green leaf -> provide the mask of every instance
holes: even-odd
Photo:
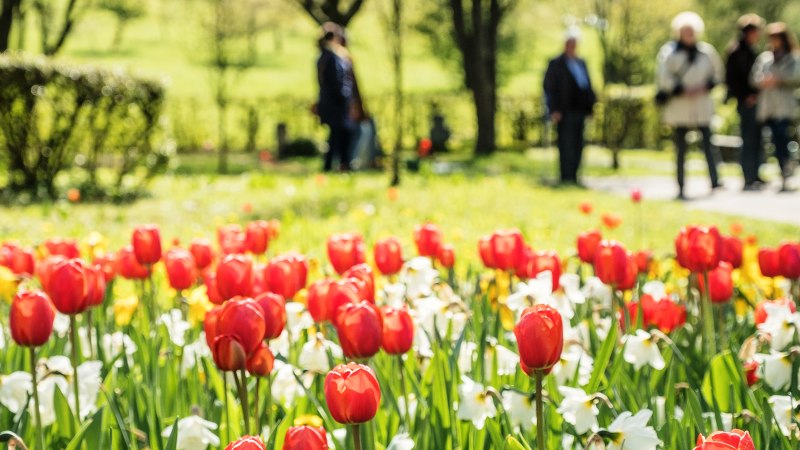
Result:
[[[177,417],[173,425],[172,430],[169,437],[164,450],[177,450],[178,426],[178,422],[181,418]]]
[[[731,386],[739,386],[746,381],[741,379],[737,367],[737,361],[729,351],[725,351],[712,358],[703,380],[702,391],[703,397],[710,406],[716,402],[721,412],[740,411],[742,407],[742,401],[739,389],[731,389]]]
[[[515,438],[511,436],[507,436],[504,445],[503,450],[525,450],[525,447]]]
[[[605,371],[611,359],[614,349],[616,348],[618,331],[616,326],[612,326],[605,341],[595,359],[594,368],[586,391],[592,393],[597,391]]]
[[[102,420],[102,415],[103,411],[101,409],[94,414],[92,418],[85,422],[81,427],[77,434],[76,434],[65,448],[65,450],[76,450],[80,448],[86,436],[89,429],[93,427],[95,428],[97,427],[96,423],[100,424]],[[95,445],[99,443],[99,439],[98,441],[94,441]]]

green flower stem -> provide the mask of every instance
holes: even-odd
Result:
[[[405,404],[405,411],[404,411],[406,431],[411,434],[411,428],[412,424],[410,416],[410,402],[405,379],[403,359],[402,360],[402,355],[398,355],[397,359],[399,366],[400,381],[401,385],[401,390]]]
[[[716,354],[715,331],[712,306],[710,298],[710,293],[709,274],[707,270],[703,274],[704,287],[702,299],[702,307],[703,333],[704,349],[706,357],[710,359],[712,357]]]
[[[266,398],[266,405],[267,425],[271,433],[273,432],[272,399],[272,394],[271,396],[272,388],[272,375],[271,373],[266,376],[267,381]],[[261,428],[259,420],[259,433]]]
[[[81,421],[80,410],[79,390],[78,369],[78,364],[79,362],[78,349],[77,328],[75,315],[70,315],[70,333],[71,355],[73,370],[74,406],[75,404],[75,416],[78,423]]]
[[[35,449],[45,449],[45,443],[42,425],[39,402],[38,389],[38,385],[36,369],[36,364],[35,347],[29,347],[30,361],[30,367],[32,378],[32,384],[36,424],[36,434]]]
[[[536,406],[537,428],[537,444],[539,450],[545,450],[544,433],[543,403],[543,385],[544,371],[538,369],[535,370],[536,390]]]
[[[243,417],[244,425],[243,429],[248,430],[252,425],[250,421],[249,407],[246,380],[246,373],[244,368],[240,370],[241,380],[238,384],[239,395]],[[235,377],[235,371],[234,374]]]
[[[226,442],[230,442],[230,418],[228,393],[227,372],[222,372],[223,383],[224,399],[224,403],[226,423]]]
[[[254,397],[255,399],[253,407],[254,407],[254,413],[256,430],[254,434],[256,435],[260,434],[261,425],[262,425],[261,421],[261,417],[259,413],[260,393],[260,377],[255,377],[255,393]]]
[[[360,428],[359,424],[354,424],[351,429],[352,435],[353,435],[354,445],[354,449],[357,450],[362,450],[361,438],[360,433]]]

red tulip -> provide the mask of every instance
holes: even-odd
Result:
[[[218,369],[222,371],[236,371],[246,368],[246,361],[247,357],[244,348],[235,336],[227,335],[217,335],[213,342],[211,349],[213,359]]]
[[[327,374],[324,387],[326,402],[332,417],[336,421],[343,424],[358,424],[370,421],[375,415],[380,404],[381,392],[377,379],[372,369],[364,365],[352,363],[335,367],[332,371]]]
[[[292,273],[295,280],[295,285],[298,291],[306,287],[307,283],[308,269],[308,262],[304,256],[298,253],[290,252],[280,256],[279,259],[285,260],[289,261],[293,268]]]
[[[800,245],[793,243],[785,243],[779,247],[778,252],[781,271],[781,276],[791,280],[795,280],[800,279]]]
[[[129,245],[121,248],[117,256],[117,271],[123,278],[133,280],[140,280],[148,278],[149,274],[148,268],[139,263],[136,257],[132,246]]]
[[[224,255],[235,254],[240,254],[246,252],[246,235],[239,224],[230,224],[217,228],[217,234],[218,242]]]
[[[694,273],[701,273],[713,270],[717,267],[721,259],[722,249],[722,240],[716,227],[700,227],[695,226],[682,229],[679,235],[676,239],[676,252],[678,261],[684,268],[688,269]]]
[[[351,359],[364,359],[372,357],[380,350],[383,330],[383,326],[381,313],[374,304],[364,301],[357,303],[348,303],[339,308],[334,322],[344,356]]]
[[[323,279],[315,282],[308,288],[307,299],[307,309],[316,323],[320,323],[329,320],[327,310],[327,298],[330,286],[334,281],[331,279]]]
[[[221,305],[226,301],[222,297],[219,291],[217,284],[216,273],[211,270],[208,270],[203,273],[203,281],[206,288],[206,292],[208,300],[212,303],[216,305]]]
[[[513,330],[517,340],[521,363],[530,371],[541,370],[549,372],[560,359],[563,347],[563,321],[559,312],[550,306],[542,304],[538,304],[523,311],[519,322]]]
[[[266,446],[260,437],[256,436],[246,436],[238,440],[229,444],[224,450],[266,450]]]
[[[442,266],[447,269],[451,269],[455,263],[455,250],[452,244],[442,244],[439,249],[437,256],[438,260]]]
[[[577,241],[578,256],[583,263],[594,264],[596,252],[602,240],[602,236],[599,230],[590,231],[582,233],[578,236]]]
[[[282,450],[328,450],[326,433],[324,429],[310,426],[293,426],[288,429],[286,433]]]
[[[414,232],[414,241],[420,256],[435,258],[443,239],[442,233],[438,226],[430,223],[416,226]]]
[[[35,259],[33,253],[30,249],[25,249],[10,243],[4,243],[0,249],[0,266],[4,266],[8,268],[16,275],[32,276],[35,272]]]
[[[636,259],[637,270],[639,274],[647,274],[650,268],[650,264],[653,258],[653,256],[651,252],[647,250],[643,250],[636,253],[635,257]]]
[[[281,295],[269,292],[258,295],[255,300],[263,310],[265,321],[265,331],[264,338],[268,340],[274,339],[280,336],[286,324],[287,319],[284,299]]]
[[[223,306],[217,320],[217,327],[216,331],[217,335],[230,335],[236,338],[242,346],[246,354],[252,353],[257,347],[260,342],[264,339],[266,328],[264,313],[261,307],[255,300],[248,298],[235,298],[226,302]]]
[[[269,243],[269,224],[265,221],[261,220],[248,223],[245,233],[245,248],[251,253],[258,255],[266,253]]]
[[[627,290],[632,289],[635,285],[638,268],[635,256],[629,252],[619,243],[615,241],[602,241],[596,253],[595,264],[595,271],[598,278],[604,283],[621,290]]]
[[[193,256],[198,270],[203,270],[210,266],[213,261],[213,251],[209,242],[204,239],[194,239],[191,244],[189,249]]]
[[[687,314],[685,306],[676,303],[667,298],[657,301],[651,296],[645,293],[638,302],[632,302],[628,304],[629,313],[633,324],[637,323],[638,317],[638,312],[640,307],[643,314],[642,321],[644,327],[655,327],[665,333],[669,333],[686,323]]]
[[[730,300],[733,295],[732,266],[726,262],[720,262],[718,267],[708,273],[710,288],[710,298],[713,303],[724,303]],[[701,276],[697,281],[701,292],[705,292],[704,281]]]
[[[59,238],[52,238],[45,241],[45,246],[51,256],[62,256],[68,259],[72,259],[80,257],[80,253],[77,242],[74,240],[70,240]]]
[[[755,322],[756,325],[759,325],[765,322],[768,318],[768,314],[766,310],[767,305],[785,306],[789,308],[792,313],[796,313],[796,307],[793,301],[788,298],[784,298],[786,299],[770,300],[763,301],[756,306],[754,314]]]
[[[641,190],[637,188],[636,188],[631,191],[631,199],[633,203],[640,203],[642,200],[643,195]]]
[[[494,253],[492,247],[491,241],[492,235],[488,235],[480,238],[478,245],[479,249],[479,253],[482,261],[485,267],[492,269],[498,268],[495,260],[494,259]]]
[[[733,429],[731,432],[719,431],[712,434],[706,439],[702,434],[698,436],[697,445],[694,450],[755,450],[754,442],[748,432],[737,429]]]
[[[743,245],[741,240],[734,236],[729,236],[725,237],[722,237],[721,256],[721,260],[730,263],[733,268],[740,268],[742,264],[743,254]]]
[[[364,243],[362,235],[345,233],[330,236],[327,243],[327,250],[330,261],[337,273],[341,275],[350,268],[365,261],[364,250]]]
[[[358,287],[352,279],[343,279],[337,280],[329,284],[327,293],[323,307],[318,312],[323,321],[335,322],[339,308],[346,304],[360,302],[361,300]]]
[[[105,300],[106,290],[106,283],[105,276],[101,267],[94,265],[84,267],[87,280],[88,291],[87,298],[87,303],[88,307],[92,307],[101,306]]]
[[[498,230],[493,233],[491,237],[490,243],[493,254],[493,260],[496,268],[506,271],[516,269],[521,263],[525,246],[523,238],[519,230],[513,229],[509,230]]]
[[[150,265],[154,264],[160,260],[162,255],[161,239],[159,230],[156,225],[143,225],[135,228],[133,232],[132,243],[134,253],[138,262],[143,265]]]
[[[580,212],[585,215],[589,215],[593,212],[594,208],[591,202],[585,201],[580,204],[579,207]]]
[[[171,287],[177,291],[188,289],[193,285],[197,277],[196,270],[196,265],[192,253],[187,250],[176,247],[169,250],[166,254],[164,260],[168,278]]]
[[[106,253],[102,255],[95,258],[92,263],[102,271],[104,278],[107,283],[111,282],[115,277],[117,272],[117,255],[113,253]]]
[[[375,243],[374,250],[374,255],[375,263],[379,271],[385,275],[393,275],[399,272],[403,266],[402,247],[398,238],[394,237],[389,237]]]
[[[609,229],[615,229],[619,227],[622,223],[622,219],[619,215],[611,213],[604,213],[601,217],[602,222],[605,227]]]
[[[237,296],[241,296],[246,297],[252,295],[253,285],[253,272],[252,261],[243,255],[227,255],[217,266],[216,276],[217,288],[223,300],[227,300]]]
[[[222,306],[215,306],[205,314],[203,325],[206,341],[209,348],[213,348],[213,343],[217,336],[217,325],[220,313],[222,312]]]
[[[271,374],[274,366],[274,355],[268,346],[262,342],[248,358],[246,362],[246,370],[252,375],[260,377],[265,377]]]
[[[552,282],[552,290],[555,291],[560,287],[561,267],[561,262],[558,254],[554,251],[536,251],[533,256],[531,268],[530,278],[534,278],[541,273],[547,271],[551,272]]]
[[[263,274],[266,285],[268,290],[285,298],[292,298],[299,289],[296,285],[296,280],[292,273],[293,269],[292,264],[288,261],[275,258],[265,266]]]
[[[743,371],[744,369],[747,384],[751,387],[757,383],[760,379],[758,374],[759,362],[752,360],[744,363],[743,366]]]
[[[384,307],[382,310],[383,318],[382,347],[387,354],[396,355],[406,354],[412,347],[414,336],[414,323],[407,309],[401,308]]]
[[[72,315],[81,313],[87,309],[88,305],[89,286],[86,274],[86,265],[80,259],[71,259],[60,263],[54,268],[49,280],[46,290],[57,310],[63,314]]]
[[[773,278],[781,275],[780,258],[778,250],[769,248],[763,248],[759,250],[758,259],[761,272],[763,276]]]
[[[344,278],[354,278],[364,284],[359,285],[359,298],[374,303],[375,301],[375,285],[373,271],[367,264],[359,264],[352,267],[345,272],[342,276]]]
[[[28,347],[37,347],[45,344],[49,339],[52,333],[55,316],[55,312],[51,301],[44,292],[31,290],[18,292],[11,305],[9,316],[9,326],[12,338],[18,345]]]

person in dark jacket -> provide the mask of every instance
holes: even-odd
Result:
[[[586,117],[591,115],[596,98],[585,62],[577,56],[577,46],[579,38],[579,30],[575,27],[567,32],[564,51],[561,55],[550,61],[544,79],[544,91],[550,118],[556,125],[560,167],[560,181],[565,184],[578,184],[578,174],[581,162],[584,144],[584,129]]]
[[[352,115],[355,87],[352,66],[347,50],[343,44],[344,40],[344,33],[341,27],[332,23],[327,23],[322,26],[322,37],[319,42],[321,52],[317,64],[317,68],[319,87],[319,99],[315,109],[322,123],[329,127],[328,151],[325,155],[323,171],[328,172],[333,170],[334,159],[339,161],[341,171],[349,171],[352,158],[350,154],[352,136],[355,125]]]
[[[739,31],[738,40],[730,47],[726,63],[726,83],[728,87],[728,98],[737,100],[737,110],[740,117],[740,130],[742,141],[740,160],[744,178],[744,191],[760,190],[764,185],[764,181],[759,177],[759,171],[763,158],[763,151],[761,127],[757,118],[757,110],[758,90],[750,81],[752,70],[758,54],[755,48],[760,40],[761,29],[764,25],[764,20],[756,14],[748,14],[741,17],[737,23]]]

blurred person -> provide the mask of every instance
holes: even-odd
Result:
[[[758,119],[770,128],[776,156],[781,169],[782,181],[781,192],[791,191],[788,185],[788,179],[792,176],[793,168],[791,163],[789,150],[791,121],[796,117],[798,105],[794,92],[800,85],[800,58],[797,51],[797,46],[793,37],[785,23],[772,23],[765,28],[769,39],[769,49],[758,56],[752,71],[752,83],[759,89],[758,104]]]
[[[699,41],[704,31],[704,23],[701,17],[693,12],[684,12],[677,15],[671,23],[674,40],[663,45],[657,57],[657,84],[663,104],[662,121],[673,128],[673,137],[677,155],[677,179],[679,190],[678,199],[685,200],[685,162],[688,149],[687,136],[690,130],[698,130],[702,136],[702,147],[707,161],[712,190],[720,187],[717,168],[719,158],[711,143],[710,123],[714,113],[714,103],[709,92],[723,80],[723,66],[720,56],[710,44]]]
[[[726,64],[726,82],[728,89],[727,99],[737,99],[737,109],[740,119],[740,131],[742,142],[740,161],[744,178],[744,191],[760,190],[764,186],[764,182],[759,176],[759,170],[763,157],[763,150],[761,126],[757,118],[757,109],[758,89],[750,82],[752,70],[758,55],[756,48],[760,40],[761,31],[764,26],[764,19],[754,14],[747,14],[738,19],[737,26],[739,31],[737,40],[729,47]]]
[[[317,64],[317,70],[319,86],[319,99],[314,109],[321,122],[329,127],[328,150],[324,157],[323,171],[327,172],[332,171],[336,160],[340,164],[339,168],[344,171],[349,171],[351,159],[350,151],[355,125],[353,118],[353,110],[357,93],[350,56],[344,44],[344,31],[339,25],[329,22],[322,25],[322,35],[319,41],[320,54]]]
[[[559,153],[560,171],[560,182],[566,184],[578,184],[578,177],[584,145],[584,130],[586,117],[591,115],[596,98],[585,61],[577,56],[577,46],[580,39],[580,31],[576,26],[566,31],[563,53],[550,61],[544,79],[544,91],[550,118],[557,126],[557,145]]]

